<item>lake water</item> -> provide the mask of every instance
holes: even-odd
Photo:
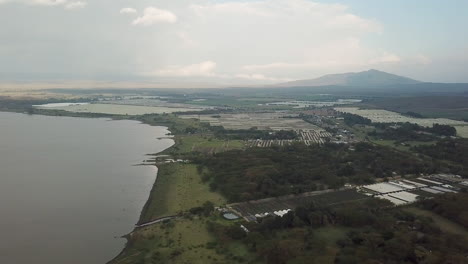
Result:
[[[118,254],[125,244],[125,240],[119,237],[132,230],[147,199],[156,176],[157,168],[150,166],[133,166],[148,158],[145,154],[159,152],[171,146],[174,142],[169,139],[156,139],[169,132],[163,127],[153,127],[132,121],[112,121],[104,119],[92,119],[61,117],[33,116],[11,113],[0,113],[0,263],[94,264],[106,263]]]

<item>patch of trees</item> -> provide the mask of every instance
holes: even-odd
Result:
[[[428,131],[438,135],[445,136],[456,136],[456,129],[452,126],[446,125],[434,124],[432,128],[428,128]]]
[[[427,218],[415,216],[399,209],[383,210],[370,204],[353,204],[340,208],[321,208],[314,205],[307,207],[298,208],[282,217],[269,217],[262,219],[260,223],[243,223],[251,232],[245,233],[238,222],[231,225],[227,225],[215,222],[208,222],[209,231],[215,236],[217,243],[212,245],[220,252],[232,242],[243,243],[250,251],[252,262],[274,264],[297,263],[322,263],[326,260],[333,260],[338,263],[465,263],[468,250],[468,244],[465,239],[441,232],[437,225]],[[320,234],[320,230],[327,225],[331,236]],[[349,231],[344,231],[343,226]]]
[[[271,216],[261,219],[256,229],[263,232],[269,232],[281,229],[307,226],[315,228],[333,225],[340,225],[350,227],[358,227],[375,224],[377,220],[376,212],[382,207],[390,205],[386,200],[369,199],[364,202],[360,203],[357,202],[340,206],[323,206],[313,203],[307,206],[301,206],[281,217],[277,216]]]
[[[373,122],[370,119],[357,115],[349,113],[343,113],[342,116],[344,119],[345,124],[349,126],[353,126],[357,124],[360,125],[369,125]]]
[[[441,160],[446,160],[455,163],[451,168],[450,172],[453,173],[468,177],[468,139],[451,139],[439,141],[435,144],[431,145],[427,145],[417,146],[412,149],[417,152],[428,156],[434,159]]]
[[[467,208],[468,200],[468,193],[447,193],[449,194],[440,195],[432,199],[423,200],[420,204],[423,208],[434,212],[449,219],[454,222],[456,222],[468,228],[468,206]]]
[[[392,124],[377,123],[373,125],[376,127],[376,130],[368,133],[369,136],[375,137],[381,139],[387,140],[406,141],[431,141],[437,138],[433,135],[424,131],[423,127],[416,124],[410,123],[404,123],[396,125]]]
[[[416,124],[407,122],[405,123],[392,124],[382,123],[375,123],[374,126],[377,129],[367,134],[377,138],[388,140],[405,141],[432,141],[437,139],[437,136],[456,136],[456,130],[453,126],[435,124],[431,127],[426,127],[420,126]]]
[[[209,216],[214,210],[214,205],[212,202],[208,201],[201,206],[195,207],[189,209],[189,213],[195,215],[200,215]]]
[[[359,231],[350,231],[343,240],[338,241],[339,251],[335,259],[335,264],[354,263],[429,263],[433,264],[440,263],[466,263],[466,258],[465,254],[468,249],[466,241],[450,234],[441,233],[436,225],[427,220],[413,218],[409,221],[403,222],[399,220],[399,226],[376,228],[370,228]],[[389,223],[395,225],[394,221]]]
[[[327,144],[320,146],[305,146],[300,144],[284,147],[260,148],[251,148],[244,150],[235,150],[219,153],[209,157],[197,156],[191,158],[198,164],[207,168],[208,173],[203,176],[204,181],[210,182],[211,188],[220,192],[232,202],[243,201],[318,190],[318,186],[325,186],[329,188],[338,188],[347,182],[359,184],[373,183],[374,178],[381,178],[391,176],[393,171],[401,175],[409,174],[430,173],[434,172],[434,166],[431,162],[423,161],[408,153],[397,152],[389,148],[363,143],[357,143],[351,151],[347,145]]]
[[[38,105],[50,103],[58,103],[63,102],[63,100],[57,99],[15,99],[5,96],[0,96],[0,110],[9,111],[24,111],[30,114],[33,114],[35,109],[34,110],[33,105]],[[81,100],[76,99],[74,100],[70,100],[66,102],[78,102]]]

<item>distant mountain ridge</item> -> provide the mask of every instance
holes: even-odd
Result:
[[[366,71],[353,73],[331,74],[320,77],[314,79],[300,80],[282,83],[274,85],[276,87],[294,87],[317,86],[356,86],[360,87],[371,86],[381,86],[396,85],[415,84],[422,83],[422,82],[405,77],[373,69]]]

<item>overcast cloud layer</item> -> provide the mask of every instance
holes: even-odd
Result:
[[[386,34],[386,26],[376,18],[360,16],[352,12],[350,6],[302,0],[225,1],[187,1],[101,0],[97,1],[53,0],[0,0],[0,81],[39,80],[93,80],[183,82],[210,82],[234,84],[269,83],[316,77],[323,74],[365,70],[375,68],[430,81],[466,81],[467,51],[446,55],[403,52],[401,48],[393,50],[375,41]],[[441,68],[460,69],[454,75],[446,75]]]

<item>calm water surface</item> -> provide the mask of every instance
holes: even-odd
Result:
[[[149,166],[132,166],[146,159],[145,154],[159,152],[171,146],[174,142],[169,139],[157,139],[169,132],[163,127],[153,127],[130,121],[113,121],[102,119],[92,119],[61,117],[32,116],[10,113],[0,113],[0,263],[92,264],[105,263],[118,254],[125,244],[125,240],[119,237],[132,230],[147,199],[156,175],[156,168]]]

